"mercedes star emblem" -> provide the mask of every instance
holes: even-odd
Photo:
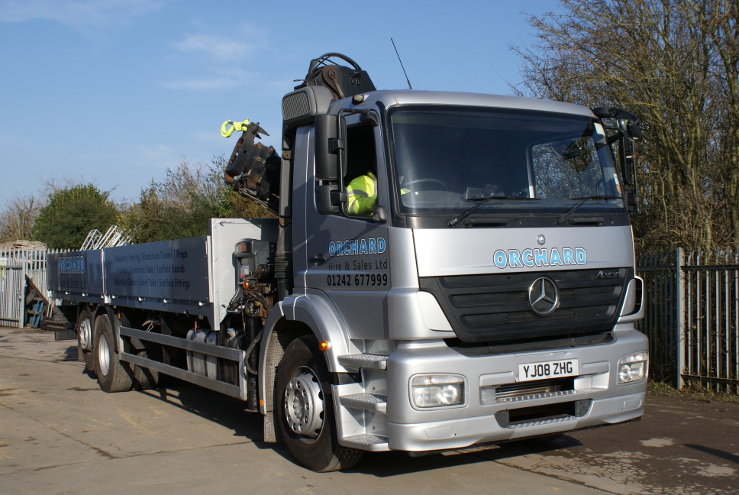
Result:
[[[539,315],[545,316],[550,314],[558,308],[559,304],[559,298],[558,289],[554,280],[548,277],[539,277],[531,284],[528,290],[529,303],[533,311]]]

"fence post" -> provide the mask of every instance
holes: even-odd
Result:
[[[19,298],[19,304],[20,312],[19,316],[20,328],[24,328],[26,324],[27,310],[25,302],[26,286],[27,255],[25,251],[17,250],[16,255],[20,261],[21,267],[20,275],[21,279],[19,285],[20,289]]]
[[[678,390],[681,390],[684,385],[682,375],[684,366],[685,350],[685,318],[684,314],[685,298],[685,283],[683,269],[684,257],[684,253],[682,248],[678,246],[676,254],[676,303],[675,307],[676,331],[676,385]]]

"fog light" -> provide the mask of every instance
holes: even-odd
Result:
[[[620,359],[617,366],[618,374],[618,383],[620,384],[633,382],[641,380],[646,377],[648,365],[648,353],[643,351],[631,354]]]
[[[453,406],[463,404],[465,399],[464,388],[464,377],[457,375],[418,375],[411,378],[411,397],[414,407],[419,408],[428,408],[446,406]]]

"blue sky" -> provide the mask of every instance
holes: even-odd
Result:
[[[509,50],[510,45],[532,47],[535,42],[526,14],[540,15],[557,7],[555,0],[370,1],[364,2],[267,0],[262,2],[173,0],[0,0],[0,204],[19,195],[44,195],[47,183],[93,183],[116,201],[137,201],[142,187],[165,178],[165,170],[183,163],[209,163],[214,156],[230,154],[236,138],[223,139],[218,130],[226,119],[258,121],[272,136],[262,141],[279,149],[281,97],[295,86],[294,80],[304,77],[310,60],[326,52],[343,52],[368,71],[378,89],[404,89],[407,84],[390,40],[394,39],[414,89],[513,94],[509,85],[520,83],[521,59]]]

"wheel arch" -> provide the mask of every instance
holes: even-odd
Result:
[[[304,335],[313,335],[320,342],[325,341],[331,343],[329,348],[324,354],[329,373],[346,372],[338,362],[338,357],[350,353],[350,343],[346,326],[331,303],[326,298],[316,294],[289,296],[280,302],[272,309],[265,325],[260,352],[259,371],[259,410],[265,417],[265,442],[274,442],[279,440],[274,429],[274,388],[278,366],[286,348],[293,340]]]
[[[80,316],[86,310],[94,319],[95,313],[95,308],[90,303],[83,302],[76,305],[76,310],[77,322],[79,322]]]

